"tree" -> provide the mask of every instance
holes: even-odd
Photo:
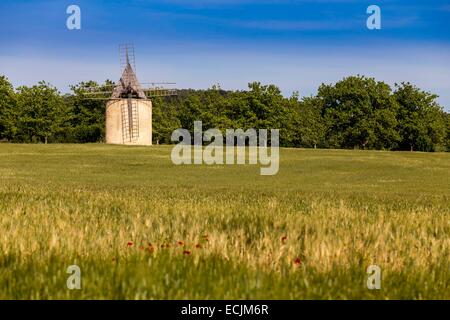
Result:
[[[279,88],[274,85],[263,85],[258,82],[249,83],[249,91],[245,93],[248,109],[246,113],[250,116],[244,128],[267,129],[280,129],[280,144],[285,146],[290,145],[292,141],[292,137],[290,133],[290,126],[293,113],[292,106],[296,99],[295,94],[290,101],[283,97]]]
[[[73,142],[85,143],[94,142],[100,142],[104,140],[105,134],[105,122],[106,100],[86,99],[84,92],[88,87],[99,87],[97,83],[93,81],[88,81],[77,84],[71,88],[74,94],[66,98],[66,102],[70,108],[73,115],[71,119],[71,133],[70,135]],[[100,86],[100,91],[108,92],[113,82],[106,80],[104,84]]]
[[[22,142],[41,142],[46,143],[50,141],[58,141],[58,136],[64,133],[67,127],[70,115],[62,98],[56,88],[44,82],[39,82],[39,84],[32,87],[23,86],[18,88],[17,95],[17,112],[16,117],[17,131],[14,136],[14,140]]]
[[[298,103],[298,107],[293,119],[295,125],[293,126],[292,130],[295,136],[295,146],[302,147],[312,147],[316,148],[319,144],[321,147],[324,143],[324,140],[326,128],[322,114],[322,106],[319,99],[315,97],[305,97]]]
[[[327,143],[330,147],[337,148],[352,148],[357,147],[373,149],[380,149],[384,148],[389,149],[395,147],[400,138],[396,129],[397,123],[396,118],[396,114],[398,107],[395,100],[392,96],[390,87],[385,82],[378,82],[371,78],[367,78],[363,76],[354,76],[343,79],[334,85],[326,85],[322,84],[319,89],[317,97],[321,101],[323,115],[327,129],[326,137]]]
[[[152,133],[153,142],[157,144],[171,144],[171,136],[173,131],[181,127],[181,123],[177,117],[176,109],[174,105],[168,102],[169,98],[165,99],[160,97],[152,99],[152,125],[153,135]]]
[[[6,139],[10,140],[12,135],[15,133],[16,129],[14,121],[14,113],[16,109],[16,98],[15,93],[13,87],[6,77],[0,75],[0,139]]]
[[[450,152],[450,113],[445,113],[446,127],[447,132],[445,146],[446,144],[446,151]]]
[[[401,83],[400,85],[396,84],[396,90],[394,94],[396,100],[401,107],[398,114],[399,124],[399,128],[402,139],[400,146],[401,150],[434,151],[444,148],[446,131],[444,113],[442,108],[436,101],[438,96],[421,90],[415,86],[409,83]]]
[[[262,129],[269,129],[280,128],[283,123],[287,105],[286,100],[282,95],[280,89],[274,85],[262,85],[258,82],[249,83],[249,90],[247,94],[247,99],[250,109],[257,119],[252,127]]]

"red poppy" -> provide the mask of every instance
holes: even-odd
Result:
[[[154,251],[154,247],[150,245],[147,249],[147,250],[149,253],[153,253]]]
[[[186,250],[182,252],[184,253],[182,254],[186,255],[190,255],[191,253],[191,251]]]
[[[180,246],[184,246],[186,244],[182,241],[178,241],[178,245]]]
[[[282,243],[285,243],[286,239],[287,241],[287,236],[283,236],[281,239]]]
[[[129,247],[133,246],[133,242],[131,241],[130,240],[127,244],[128,248]]]
[[[302,264],[301,258],[299,257],[298,257],[294,260],[294,264],[298,266]]]
[[[198,248],[202,248],[201,244],[196,244],[196,246],[194,247]]]

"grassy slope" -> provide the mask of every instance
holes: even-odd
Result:
[[[170,160],[171,147],[163,146],[150,148],[97,145],[0,145],[0,298],[125,298],[129,299],[240,298],[266,299],[337,298],[450,298],[450,154],[401,153],[325,150],[282,150],[279,175],[271,177],[259,176],[259,166],[173,166]],[[382,290],[372,292],[366,288],[366,266],[378,264],[383,270]],[[66,290],[66,267],[78,264],[82,271],[82,291]],[[293,262],[298,256],[302,261],[299,266]]]

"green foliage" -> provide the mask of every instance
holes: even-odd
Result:
[[[152,100],[152,112],[153,134],[152,132],[153,143],[158,144],[171,144],[171,135],[173,131],[181,127],[180,121],[177,117],[176,107],[173,104],[165,103],[161,96]]]
[[[13,136],[16,131],[14,117],[15,119],[14,113],[16,110],[16,98],[13,87],[6,77],[2,76],[0,78],[0,139],[9,139]]]
[[[83,93],[88,87],[98,87],[98,83],[91,81],[84,82],[72,87],[73,95],[68,95],[66,98],[66,102],[70,107],[72,116],[71,123],[70,142],[79,142],[83,143],[94,142],[100,142],[104,140],[105,132],[105,116],[106,100],[85,99],[86,97]],[[100,91],[108,89],[105,87],[114,84],[108,80],[100,87]]]
[[[339,148],[348,148],[391,149],[395,147],[400,138],[396,130],[397,123],[396,116],[398,107],[394,99],[391,94],[391,90],[389,86],[383,82],[378,82],[371,78],[361,76],[346,78],[333,86],[329,85],[323,85],[319,88],[318,97],[322,104],[322,108],[325,122],[327,126],[327,140],[330,147]]]
[[[446,123],[446,127],[447,133],[445,145],[448,151],[450,152],[450,114],[445,114],[444,116]]]
[[[422,151],[438,151],[444,148],[447,133],[446,132],[445,115],[442,109],[435,101],[438,96],[423,91],[409,83],[403,83],[396,86],[396,90],[394,94],[395,98],[401,107],[398,113],[399,124],[399,131],[402,138],[401,145],[401,149],[406,149]]]
[[[386,83],[359,75],[346,78],[334,84],[321,84],[317,95],[300,99],[297,91],[289,98],[284,97],[278,87],[254,82],[249,84],[248,90],[226,91],[215,85],[205,90],[184,89],[178,91],[178,95],[173,97],[160,97],[152,99],[153,109],[153,143],[158,144],[171,144],[171,133],[179,127],[193,131],[193,121],[202,121],[204,131],[214,127],[224,131],[229,128],[280,129],[280,145],[284,147],[325,148],[351,148],[391,150],[445,151],[450,149],[449,116],[436,101],[437,96],[423,91],[408,83],[396,84],[394,93]],[[72,93],[62,96],[51,86],[42,82],[30,88],[21,86],[16,92],[5,77],[0,77],[0,139],[19,142],[60,142],[83,143],[104,141],[106,100],[87,99],[83,91],[90,87],[103,88],[108,92],[113,82],[108,80],[100,85],[93,81],[83,82],[72,87]],[[108,98],[103,94],[98,94],[102,98]]]
[[[325,142],[324,140],[326,131],[326,127],[322,117],[322,106],[319,98],[313,97],[306,97],[299,103],[297,105],[293,119],[294,125],[292,129],[293,135],[293,146],[311,147],[324,146]]]
[[[16,118],[15,125],[18,128],[13,137],[13,141],[30,142],[56,142],[60,141],[58,138],[63,135],[70,119],[67,107],[57,89],[44,82],[39,82],[39,84],[32,87],[22,86],[17,89],[17,110],[15,114]]]

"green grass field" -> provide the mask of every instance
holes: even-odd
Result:
[[[137,147],[94,145],[22,145],[0,144],[0,299],[410,299],[450,299],[450,154],[428,153],[282,149],[280,170],[277,176],[259,176],[259,166],[174,166],[170,159],[171,146]],[[368,291],[366,268],[374,263],[382,268],[382,289]],[[81,268],[82,290],[67,290],[67,267],[75,264]]]

